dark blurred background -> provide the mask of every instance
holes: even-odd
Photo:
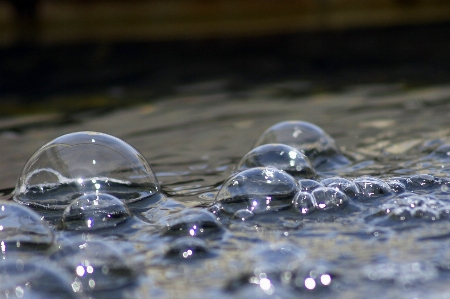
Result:
[[[450,0],[253,0],[111,0],[0,0],[0,115],[5,115],[52,109],[81,109],[102,106],[118,106],[178,93],[193,94],[223,91],[242,97],[241,91],[257,86],[279,82],[288,82],[290,92],[303,93],[313,90],[336,89],[349,84],[400,83],[415,85],[450,82]]]

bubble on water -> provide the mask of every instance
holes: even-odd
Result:
[[[100,194],[90,194],[81,196],[73,201],[63,212],[62,221],[62,228],[66,230],[79,230],[83,231],[90,230],[95,230],[114,227],[131,217],[131,213],[124,203],[115,197],[111,195],[99,193]]]
[[[375,219],[375,223],[379,225],[388,225],[392,223],[392,221],[406,223],[412,220],[431,221],[436,221],[440,219],[443,207],[444,208],[448,206],[438,199],[431,196],[425,196],[407,192],[389,200],[376,209],[376,211],[367,219]]]
[[[318,187],[323,187],[325,186],[321,183],[314,180],[308,179],[303,179],[298,181],[300,189],[303,192],[311,192],[315,189],[320,188]]]
[[[285,171],[296,178],[311,178],[315,177],[315,172],[308,158],[300,151],[290,146],[282,144],[265,144],[255,148],[245,155],[236,166],[235,171],[242,171],[250,168],[270,166]]]
[[[333,178],[328,178],[321,181],[321,182],[324,186],[337,189],[343,192],[350,197],[356,197],[360,191],[359,190],[358,186],[353,182],[347,179],[338,177],[331,177]]]
[[[171,236],[180,237],[184,236],[201,237],[219,237],[223,233],[223,229],[216,219],[216,216],[212,213],[206,210],[198,208],[188,208],[178,213],[172,214],[160,220],[165,227],[163,230],[162,234],[166,236]]]
[[[194,237],[181,237],[172,242],[169,247],[165,254],[166,258],[172,259],[183,260],[188,260],[209,257],[211,253],[206,242],[200,238]]]
[[[231,219],[239,220],[244,222],[254,217],[254,213],[251,211],[247,209],[241,209],[237,211],[233,214],[233,215]]]
[[[9,250],[33,249],[35,250],[40,248],[45,249],[52,245],[54,237],[52,231],[46,222],[42,220],[38,214],[32,210],[28,208],[12,202],[0,202],[0,232],[1,252],[4,253]]]
[[[35,152],[27,162],[18,180],[13,199],[22,204],[44,209],[61,210],[65,208],[75,199],[83,195],[102,193],[112,195],[127,203],[135,202],[151,196],[159,192],[159,185],[153,172],[143,156],[135,149],[125,142],[115,137],[106,134],[86,131],[67,134],[50,141]]]
[[[324,211],[332,211],[342,209],[349,204],[349,199],[347,195],[341,191],[333,188],[327,187],[321,187],[313,190],[312,194],[314,197],[316,202],[316,206],[317,210]]]
[[[401,178],[391,178],[387,180],[386,181],[386,182],[389,186],[393,192],[398,193],[396,194],[402,193],[406,191],[406,177],[405,179]]]
[[[226,180],[217,195],[215,203],[220,205],[226,213],[232,214],[241,209],[247,209],[255,213],[259,213],[269,211],[274,211],[289,207],[295,194],[299,189],[297,181],[290,175],[284,171],[268,167],[258,167],[243,171],[232,176]]]
[[[291,146],[305,153],[305,154],[311,161],[314,167],[323,166],[336,166],[349,164],[349,160],[340,154],[333,138],[332,138],[319,127],[311,123],[300,121],[285,121],[276,124],[269,128],[259,137],[254,146],[255,147],[265,144],[274,143],[279,143]]]
[[[71,282],[66,274],[62,269],[56,272],[57,265],[48,266],[41,262],[37,263],[29,262],[21,263],[20,267],[17,266],[17,262],[0,262],[0,290],[1,298],[26,298],[33,299],[56,298],[68,299],[79,298],[71,287]]]
[[[95,292],[111,290],[115,291],[135,284],[137,272],[127,264],[122,254],[103,242],[90,241],[82,244],[74,243],[70,244],[50,257],[66,269],[70,273],[73,282],[72,286],[76,292]]]
[[[311,193],[303,192],[298,192],[295,196],[293,200],[293,206],[296,211],[303,215],[307,215],[315,211],[317,206],[317,205],[316,201],[314,197]]]
[[[438,186],[441,182],[433,176],[428,174],[417,174],[419,175],[414,175],[406,179],[406,186],[407,190],[413,191],[414,190],[419,190],[429,189]]]
[[[392,190],[388,184],[382,180],[374,177],[363,177],[354,179],[354,182],[358,187],[360,191],[358,195],[358,199],[363,200],[378,198],[391,195],[393,194]]]

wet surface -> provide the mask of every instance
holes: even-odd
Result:
[[[347,86],[338,92],[314,92],[293,96],[284,89],[303,83],[290,81],[267,84],[235,93],[216,87],[206,92],[169,96],[147,103],[99,114],[87,113],[75,116],[76,121],[57,126],[37,127],[29,126],[19,132],[13,129],[24,120],[15,117],[2,127],[0,138],[4,144],[0,158],[0,188],[4,190],[0,226],[2,280],[10,283],[0,286],[0,298],[39,298],[61,293],[68,298],[107,298],[112,295],[122,298],[199,298],[203,297],[235,298],[361,298],[362,294],[387,298],[446,298],[449,292],[450,180],[449,169],[450,120],[446,114],[450,107],[450,86],[440,85],[412,88],[400,84]],[[27,160],[43,144],[64,134],[85,130],[103,132],[117,137],[135,147],[149,163],[161,188],[160,196],[135,209],[118,196],[80,196],[67,207],[52,212],[52,221],[39,220],[47,212],[32,207],[22,207],[8,199]],[[282,163],[302,167],[312,165],[314,173],[294,178],[288,174],[272,167],[280,164],[265,165],[277,148],[268,154],[264,152],[246,164],[248,169],[235,175],[236,167],[269,127],[288,120],[299,120],[312,123],[323,129],[323,137],[333,150],[324,150],[316,144],[311,152],[304,148],[307,159],[292,150],[291,160],[282,159]],[[44,277],[54,277],[60,281],[56,290]],[[88,219],[104,224],[90,229]],[[37,115],[36,122],[47,119],[47,115]]]

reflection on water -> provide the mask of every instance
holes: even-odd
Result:
[[[390,87],[356,86],[341,92],[300,95],[295,97],[253,90],[239,96],[216,97],[225,90],[216,90],[194,97],[176,96],[144,105],[114,111],[102,115],[81,117],[79,122],[42,128],[29,127],[19,134],[5,128],[0,136],[5,146],[0,157],[2,194],[0,207],[1,275],[0,298],[40,298],[54,292],[70,298],[149,298],[200,297],[233,298],[358,298],[365,293],[384,298],[445,298],[448,293],[450,238],[450,120],[446,114],[450,107],[450,90],[446,85],[412,89],[396,87],[396,92],[392,94]],[[101,131],[118,137],[136,147],[151,165],[165,195],[134,208],[118,191],[113,194],[93,193],[73,200],[69,207],[51,212],[51,217],[64,219],[47,224],[36,212],[7,200],[26,160],[42,144],[65,133],[84,130]],[[321,143],[311,142],[311,149],[276,145],[252,148],[267,142],[257,141],[266,129],[285,120],[303,120],[321,127],[315,129],[333,151],[321,151]],[[302,171],[306,166],[307,174],[295,178],[274,168],[280,165]],[[67,156],[89,158],[89,151],[74,152]],[[45,277],[58,276],[58,288],[50,285]],[[309,127],[299,127],[291,136],[297,137]],[[102,224],[91,229],[90,218]],[[43,179],[48,181],[56,178],[49,173]],[[242,172],[235,174],[236,165],[243,167]],[[127,175],[127,167],[116,173]],[[272,137],[268,142],[284,142]]]

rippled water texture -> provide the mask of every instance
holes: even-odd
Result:
[[[0,188],[4,190],[0,204],[0,298],[351,298],[447,298],[450,291],[450,121],[450,86],[433,86],[409,89],[401,85],[374,85],[349,87],[339,92],[304,95],[284,91],[296,82],[283,82],[238,93],[221,90],[187,96],[174,96],[143,105],[102,114],[75,115],[72,123],[56,127],[52,117],[42,116],[37,127],[31,125],[36,119],[17,118],[1,124]]]

